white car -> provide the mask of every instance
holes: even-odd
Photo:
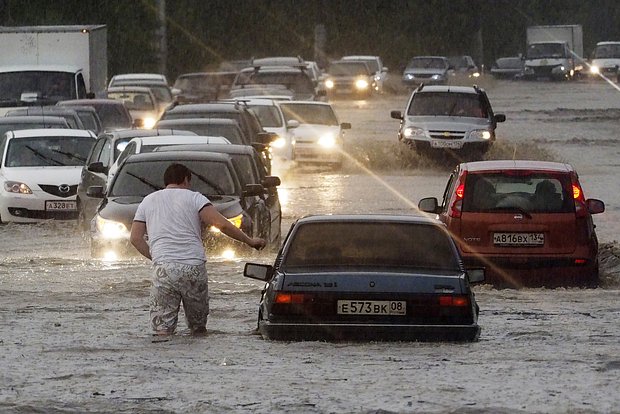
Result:
[[[270,99],[248,99],[243,101],[257,116],[261,125],[265,131],[276,133],[279,137],[270,143],[273,155],[282,159],[288,160],[292,160],[292,129],[298,127],[300,123],[294,120],[288,124],[280,107],[281,101]]]
[[[344,136],[344,130],[352,128],[350,123],[340,123],[330,103],[311,101],[292,101],[279,103],[288,126],[295,128],[291,130],[293,158],[297,163],[307,163],[330,164],[337,167],[341,165],[344,158],[343,152]]]
[[[349,61],[360,61],[365,62],[373,74],[375,85],[374,83],[375,92],[383,93],[384,89],[384,84],[387,79],[388,75],[388,68],[384,66],[382,61],[379,56],[362,55],[352,55],[348,56],[343,56],[340,60]]]
[[[1,153],[0,176],[0,222],[35,223],[50,219],[63,220],[77,220],[76,194],[82,168],[96,139],[94,132],[84,130],[47,128],[13,131],[6,132],[0,142]]]
[[[124,84],[127,82],[139,81],[137,82],[147,81],[160,82],[168,85],[168,81],[165,75],[156,73],[127,73],[123,74],[114,75],[111,79],[108,86],[109,87],[119,86],[120,84]]]
[[[153,128],[163,111],[151,89],[143,86],[130,86],[125,86],[111,87],[107,89],[107,98],[122,101],[127,108],[135,124],[142,128],[149,129]]]
[[[115,174],[120,166],[130,155],[153,151],[159,147],[169,145],[198,144],[230,144],[229,140],[221,136],[180,135],[163,135],[159,136],[136,137],[130,140],[126,145],[110,168],[107,181],[109,186]]]

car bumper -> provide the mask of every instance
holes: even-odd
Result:
[[[274,340],[320,340],[397,341],[474,341],[478,339],[481,328],[477,325],[428,325],[364,324],[307,324],[275,323],[262,320],[259,324],[259,331],[264,338]]]
[[[429,77],[423,78],[417,77],[411,78],[413,79],[407,78],[402,78],[402,83],[406,86],[416,87],[423,83],[426,85],[442,85],[447,83],[447,78],[443,78],[434,79]]]
[[[327,163],[334,164],[338,164],[342,162],[343,155],[342,154],[342,148],[339,146],[328,148],[324,148],[317,144],[295,144],[293,154],[293,159],[298,162]]]
[[[442,150],[463,151],[487,151],[491,146],[493,142],[492,140],[462,140],[464,139],[456,140],[439,140],[435,139],[421,140],[415,140],[404,138],[403,142],[413,146],[416,150],[423,151],[429,151],[434,150],[438,151]]]
[[[38,197],[33,195],[27,196],[8,196],[5,192],[0,201],[0,219],[4,222],[29,223],[35,223],[50,220],[76,220],[78,216],[78,212],[77,208],[66,209],[62,210],[52,210],[46,209],[46,201],[51,201],[59,203],[69,202],[76,208],[75,196],[68,198],[62,198],[49,195]]]

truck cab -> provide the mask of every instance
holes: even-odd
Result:
[[[30,106],[52,105],[62,100],[87,98],[87,91],[83,73],[81,68],[61,65],[21,65],[19,66],[6,66],[0,67],[0,112],[0,116],[11,109]]]
[[[558,41],[556,42],[537,42],[529,44],[526,52],[524,74],[525,78],[548,78],[556,80],[571,79],[575,74],[575,61],[567,42]]]

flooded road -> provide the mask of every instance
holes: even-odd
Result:
[[[149,263],[136,257],[113,262],[90,260],[89,245],[72,224],[0,225],[0,412],[308,412],[551,413],[620,413],[620,300],[620,261],[612,254],[620,237],[620,149],[618,127],[620,92],[603,83],[485,82],[495,113],[505,113],[508,120],[497,127],[498,141],[490,156],[504,159],[515,154],[569,162],[577,168],[586,196],[605,200],[607,211],[594,219],[605,253],[603,286],[596,289],[553,289],[496,290],[484,285],[476,288],[482,330],[480,341],[473,344],[268,342],[253,334],[261,283],[241,277],[245,261],[272,262],[273,253],[261,253],[228,261],[214,256],[209,260],[211,311],[206,338],[187,337],[184,320],[179,323],[179,334],[163,342],[151,338],[148,323]],[[452,165],[431,164],[402,153],[396,142],[397,121],[389,118],[390,109],[403,110],[407,97],[388,95],[367,101],[338,101],[334,103],[341,122],[352,122],[345,147],[350,157],[341,170],[276,164],[273,171],[282,177],[283,233],[295,219],[310,214],[349,213],[415,213],[419,198],[441,195]]]

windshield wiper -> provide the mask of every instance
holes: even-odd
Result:
[[[127,172],[126,174],[133,177],[157,191],[157,190],[161,190],[162,188],[155,184],[147,180],[146,179],[131,172]]]
[[[33,148],[28,145],[24,146],[37,156],[45,161],[50,162],[56,163],[56,165],[64,166],[65,164],[55,159],[46,156],[37,150]]]
[[[222,195],[224,194],[224,190],[215,183],[211,181],[206,177],[190,169],[190,172],[194,175],[204,183],[211,187],[216,191],[217,191],[218,195]]]
[[[75,154],[63,151],[53,149],[50,151],[64,155],[70,158],[78,160],[82,162],[86,162],[86,158],[81,157],[76,155]]]

